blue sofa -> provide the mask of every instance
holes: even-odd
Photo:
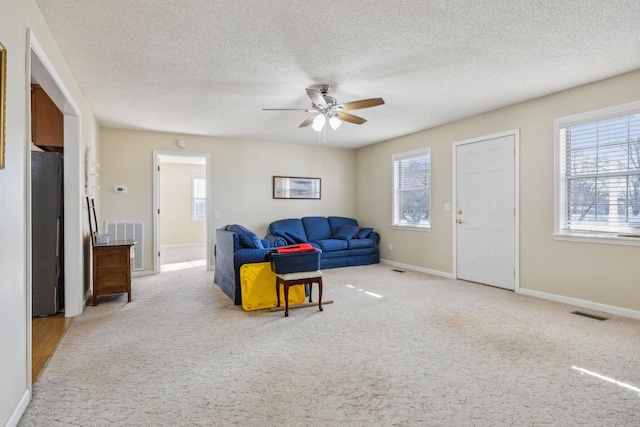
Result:
[[[269,234],[263,239],[244,227],[236,224],[228,225],[216,230],[215,261],[214,281],[221,289],[237,306],[242,304],[240,280],[240,268],[243,264],[266,262],[270,260],[269,254],[277,247],[296,243],[307,242],[321,250],[321,269],[371,264],[379,262],[378,244],[381,236],[370,228],[359,227],[355,218],[335,217],[307,217],[300,219],[286,219],[273,222],[269,227]]]
[[[313,246],[322,250],[321,256],[321,269],[372,264],[379,262],[379,247],[380,235],[371,228],[361,228],[355,219],[345,217],[333,216],[325,217],[315,216],[298,219],[285,219],[272,222],[269,226],[269,232],[265,238],[269,243],[269,247],[275,247],[298,243],[309,243]]]

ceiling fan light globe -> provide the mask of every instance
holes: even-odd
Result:
[[[342,122],[337,116],[334,116],[330,118],[329,123],[332,129],[335,130],[340,126]]]
[[[324,126],[326,121],[326,117],[322,114],[318,114],[314,119],[313,121],[312,128],[314,131],[319,132],[323,129]]]

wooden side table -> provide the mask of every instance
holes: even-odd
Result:
[[[119,240],[103,244],[97,244],[93,246],[93,288],[92,305],[97,306],[97,296],[128,292],[128,302],[131,302],[131,266],[132,250],[136,243],[134,240]]]
[[[309,302],[312,303],[312,289],[313,283],[318,283],[319,291],[319,298],[318,303],[319,311],[323,311],[322,304],[322,293],[323,289],[322,276],[322,271],[318,270],[316,271],[300,272],[277,274],[276,286],[277,302],[277,307],[280,307],[280,295],[279,288],[281,284],[284,286],[285,312],[285,317],[288,317],[289,302],[288,300],[289,286],[309,284]]]

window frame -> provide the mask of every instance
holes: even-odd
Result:
[[[192,180],[191,178],[192,187],[191,196],[192,218],[192,222],[202,222],[206,221],[207,216],[206,207],[207,194],[206,193],[206,176],[199,174],[192,174]],[[204,190],[205,194],[203,198],[196,197],[195,190],[196,192],[196,180],[200,180],[204,181]],[[195,206],[196,200],[204,200],[205,208],[205,212],[204,216],[196,216],[196,208]]]
[[[640,101],[628,103],[554,119],[554,225],[553,236],[555,240],[589,243],[636,246],[640,246],[640,238],[620,236],[621,232],[565,230],[561,227],[566,220],[562,209],[565,204],[562,199],[566,191],[567,181],[561,174],[564,158],[564,149],[562,145],[561,130],[570,127],[585,124],[593,124],[607,120],[640,114]]]
[[[424,231],[431,231],[432,227],[432,184],[431,175],[432,162],[431,147],[426,147],[406,152],[398,153],[392,155],[392,200],[391,227],[397,229]],[[398,196],[400,191],[398,187],[399,183],[396,171],[396,165],[401,161],[413,158],[425,156],[425,154],[428,158],[428,185],[426,189],[429,195],[428,212],[427,224],[421,224],[402,222],[399,219],[399,208],[398,204],[399,200]]]

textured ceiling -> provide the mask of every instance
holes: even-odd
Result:
[[[346,123],[336,130],[327,129],[323,145],[355,148],[415,132],[466,117],[634,70],[640,69],[640,0],[474,0],[349,1],[229,0],[36,0],[71,70],[102,126],[291,143],[318,144],[319,133],[297,126],[309,115],[303,111],[263,111],[262,108],[308,108],[311,104],[303,89],[318,83],[330,83],[338,103],[383,96],[386,105],[351,112],[368,120],[363,126]]]

